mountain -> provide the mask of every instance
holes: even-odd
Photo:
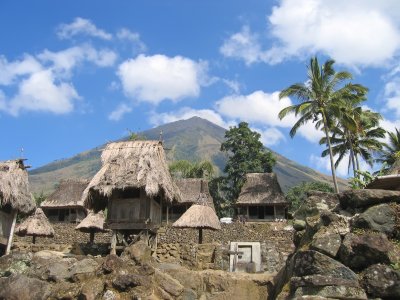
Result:
[[[159,140],[161,133],[168,161],[184,159],[195,161],[207,159],[213,162],[221,172],[226,162],[226,155],[219,150],[220,146],[224,139],[225,129],[213,123],[198,117],[194,117],[187,120],[182,120],[170,123],[151,129],[142,132],[139,134],[150,140]],[[29,177],[31,188],[34,193],[43,193],[47,194],[53,191],[60,179],[71,178],[91,178],[99,169],[101,165],[100,159],[101,151],[104,145],[98,147],[78,154],[71,158],[55,161],[39,168],[33,170],[29,172]],[[321,181],[330,182],[330,176],[325,175],[307,167],[290,160],[275,152],[277,159],[277,163],[273,170],[277,175],[283,190],[286,191],[291,187],[305,181]],[[340,179],[339,183],[342,189],[346,184],[345,180]]]

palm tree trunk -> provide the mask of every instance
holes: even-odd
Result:
[[[326,137],[328,145],[329,150],[330,158],[331,169],[334,186],[335,193],[339,193],[339,190],[337,182],[335,166],[334,165],[333,154],[330,139],[328,131],[327,119],[326,118],[325,113],[323,110],[322,114],[324,126],[324,130]]]
[[[357,170],[361,171],[360,170],[360,166],[359,162],[358,157],[359,156],[355,155],[356,164],[357,166]]]
[[[351,160],[353,169],[353,174],[354,178],[358,178],[358,175],[356,171],[355,156],[353,146],[349,133],[347,133],[347,140],[349,145],[350,153]]]

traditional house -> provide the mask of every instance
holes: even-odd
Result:
[[[108,144],[102,152],[102,167],[89,184],[83,194],[84,203],[86,208],[96,211],[107,209],[106,226],[113,230],[112,247],[114,253],[118,231],[126,238],[136,234],[141,231],[154,232],[161,225],[163,206],[169,206],[174,201],[179,201],[180,197],[179,191],[172,179],[169,172],[162,143],[157,141],[126,141]]]
[[[29,190],[28,175],[22,159],[12,160],[0,162],[0,247],[5,248],[5,253],[8,254],[10,250],[16,221],[16,217],[18,212],[25,214],[29,213],[35,209],[35,204]]]
[[[283,194],[277,179],[276,174],[272,173],[250,173],[246,175],[246,180],[242,188],[238,199],[236,203],[237,215],[244,218],[249,221],[272,221],[286,218],[288,203]]]
[[[89,182],[86,180],[66,179],[68,180],[61,180],[57,189],[50,195],[49,195],[45,201],[41,203],[41,207],[49,220],[53,222],[55,221],[66,222],[79,222],[84,219],[87,214],[82,202],[82,195]]]
[[[184,212],[186,212],[188,208],[198,200],[201,193],[203,193],[207,200],[207,205],[211,207],[215,211],[213,200],[209,192],[208,184],[208,180],[203,179],[199,178],[184,178],[182,179],[176,179],[174,180],[180,192],[181,197],[180,201],[175,203],[170,207],[168,212],[164,211],[164,215],[168,213],[168,220],[174,221],[180,218]]]

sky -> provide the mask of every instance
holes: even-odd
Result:
[[[246,0],[213,0],[191,1],[184,0],[110,1],[97,0],[77,1],[38,1],[2,0],[0,6],[0,160],[26,157],[33,168],[73,155],[127,135],[130,131],[139,132],[168,122],[199,116],[226,128],[245,121],[260,134],[264,145],[294,161],[329,174],[329,161],[320,155],[323,149],[317,142],[322,135],[311,123],[301,128],[293,139],[288,134],[297,118],[292,115],[280,121],[277,115],[281,109],[297,102],[295,98],[279,98],[279,91],[297,82],[304,83],[307,79],[307,67],[311,57],[317,56],[321,63],[328,59],[334,59],[336,71],[346,70],[353,74],[353,83],[360,83],[369,88],[368,99],[363,105],[384,115],[381,126],[390,131],[400,127],[400,1],[396,0]],[[338,167],[338,175],[347,178],[347,163]]]

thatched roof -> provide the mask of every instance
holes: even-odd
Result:
[[[99,211],[98,213],[94,213],[93,211],[90,211],[86,218],[81,221],[76,227],[75,229],[80,231],[83,232],[89,232],[93,231],[100,232],[105,231],[104,228],[104,222],[105,220],[103,211]]]
[[[177,221],[173,223],[172,227],[189,228],[201,228],[212,229],[216,230],[221,229],[220,223],[218,218],[215,212],[212,208],[207,205],[193,204]]]
[[[18,226],[16,230],[16,234],[23,236],[43,236],[52,237],[54,234],[54,230],[51,225],[41,208],[37,208],[34,215],[30,216],[26,219]]]
[[[82,195],[89,182],[88,180],[67,179],[65,180],[61,180],[57,189],[50,195],[49,195],[45,201],[41,203],[41,208],[64,208],[83,207]]]
[[[28,174],[26,170],[22,159],[17,160],[12,160],[0,162],[0,207],[8,207],[23,213],[29,213],[35,209],[35,203],[29,191]]]
[[[235,205],[266,205],[270,204],[272,205],[276,204],[283,205],[289,204],[285,198],[277,179],[276,174],[272,173],[250,173],[246,175],[246,181],[242,188],[238,199]]]
[[[174,180],[176,184],[180,191],[181,199],[178,204],[192,204],[196,203],[199,198],[199,196],[202,192],[204,194],[202,200],[205,196],[207,200],[207,204],[215,210],[213,200],[209,192],[208,181],[204,179],[198,178],[185,178],[183,179],[176,179]]]
[[[93,178],[84,192],[82,197],[85,207],[98,211],[106,207],[108,199],[112,194],[114,190],[123,190],[133,188],[142,188],[150,198],[161,194],[169,202],[180,199],[179,191],[171,178],[166,161],[164,150],[161,143],[157,141],[125,141],[108,144],[102,154],[102,167],[98,173]]]

